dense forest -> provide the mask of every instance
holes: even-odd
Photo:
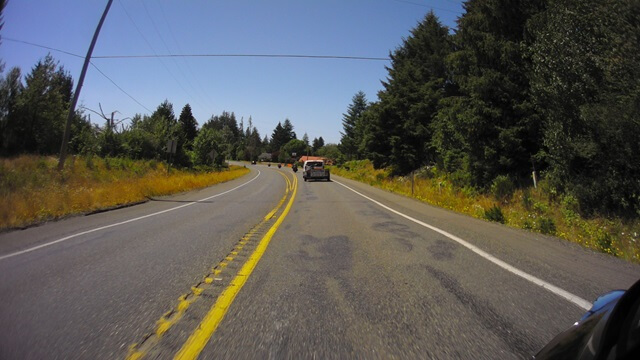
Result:
[[[357,92],[342,118],[343,128],[340,144],[324,144],[322,137],[310,140],[306,134],[299,140],[289,119],[279,122],[270,136],[259,134],[251,118],[238,120],[232,111],[212,116],[199,126],[188,103],[177,117],[171,102],[164,100],[151,115],[136,115],[127,122],[118,122],[100,112],[102,126],[90,120],[89,110],[81,108],[74,116],[70,146],[71,153],[167,160],[167,140],[177,140],[177,150],[171,161],[182,167],[219,166],[226,159],[255,160],[267,152],[273,161],[292,161],[292,153],[329,156],[339,162],[369,158],[376,168],[386,168],[398,176],[423,168],[445,172],[456,186],[484,190],[497,186],[531,186],[533,171],[548,187],[550,193],[578,203],[581,214],[599,213],[638,217],[640,209],[640,0],[468,0],[454,30],[444,26],[433,12],[428,13],[390,54],[388,74],[374,102],[369,102],[364,93]],[[48,54],[24,76],[19,68],[6,69],[0,64],[0,156],[11,156],[24,153],[55,154],[59,151],[64,121],[73,90],[73,77]]]
[[[603,213],[637,217],[640,213],[640,22],[640,0],[468,0],[463,4],[465,12],[459,17],[455,31],[444,26],[432,11],[423,19],[391,54],[391,64],[376,101],[369,103],[362,92],[357,93],[343,118],[343,129],[340,147],[346,160],[370,159],[377,168],[390,168],[394,174],[403,175],[421,167],[433,167],[446,172],[458,186],[486,189],[499,182],[529,187],[533,170],[546,181],[550,192],[577,200],[582,214]]]

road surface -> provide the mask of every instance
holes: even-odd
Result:
[[[574,323],[597,296],[612,289],[627,288],[640,278],[640,267],[560,240],[463,216],[335,176],[331,182],[303,182],[300,174],[284,168],[248,165],[252,173],[234,181],[109,212],[67,219],[0,235],[0,359],[56,359],[173,358],[176,354],[204,358],[440,358],[507,359],[528,358],[558,333]]]

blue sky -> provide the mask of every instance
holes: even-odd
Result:
[[[92,55],[217,54],[284,54],[386,57],[432,8],[445,25],[454,28],[462,10],[461,0],[271,0],[114,0]],[[376,94],[382,88],[380,81],[386,78],[385,61],[317,59],[261,58],[180,57],[174,58],[92,59],[99,69],[139,102],[142,106],[123,93],[94,68],[89,67],[78,104],[97,111],[99,102],[106,113],[117,110],[116,118],[130,117],[137,113],[148,114],[167,98],[172,103],[177,117],[185,104],[189,102],[199,124],[224,111],[232,111],[246,123],[250,115],[261,136],[270,135],[277,123],[289,117],[299,138],[306,132],[311,139],[321,136],[328,142],[339,143],[342,116],[355,93],[362,89],[370,101],[376,100]],[[84,56],[107,0],[9,0],[4,16],[0,57],[6,64],[5,71],[18,65],[25,74],[50,51],[9,40],[15,39],[39,44]],[[84,59],[52,51],[53,55],[77,81]],[[92,121],[102,123],[93,113]]]

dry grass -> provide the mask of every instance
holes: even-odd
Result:
[[[544,190],[544,183],[536,189],[532,188],[516,190],[512,197],[499,201],[490,194],[480,193],[470,188],[455,187],[446,174],[432,172],[415,177],[412,195],[411,177],[391,177],[386,170],[375,170],[369,161],[348,162],[344,167],[333,167],[331,171],[337,175],[356,180],[406,196],[415,198],[430,204],[486,220],[486,211],[497,205],[503,213],[506,225],[559,237],[605,253],[613,255],[640,264],[640,220],[598,217],[587,218],[581,217],[577,209],[577,203],[570,198],[555,199]]]
[[[141,201],[148,197],[166,195],[205,187],[237,178],[249,172],[245,167],[233,167],[229,170],[217,172],[194,172],[172,169],[169,175],[164,164],[154,161],[138,161],[116,158],[76,157],[67,161],[63,172],[56,171],[57,158],[25,155],[17,158],[7,159],[0,159],[0,229],[20,227],[73,214],[88,212]]]

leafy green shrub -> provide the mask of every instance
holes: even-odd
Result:
[[[88,169],[93,170],[95,169],[95,165],[93,159],[93,154],[88,154],[85,158],[85,164]]]
[[[544,234],[547,234],[552,235],[556,233],[556,228],[555,224],[551,218],[543,217],[539,219],[539,221],[537,225],[538,229],[537,230]]]
[[[523,191],[522,198],[522,204],[524,208],[528,211],[530,211],[533,205],[533,200],[531,196],[531,193],[528,187]]]
[[[533,208],[537,213],[542,214],[546,213],[549,209],[548,205],[539,202],[535,202],[533,206]]]
[[[562,198],[561,203],[564,208],[568,210],[570,210],[578,214],[580,210],[579,203],[577,199],[577,198],[570,194],[565,194]]]
[[[426,179],[430,179],[435,177],[436,175],[436,171],[435,167],[431,166],[424,166],[415,171],[414,174],[416,178]]]
[[[469,198],[475,198],[478,194],[478,190],[475,188],[470,186],[466,186],[462,188],[460,192],[466,197]]]
[[[488,220],[504,224],[506,220],[505,219],[504,215],[500,206],[496,205],[493,206],[493,207],[485,211],[484,217]]]
[[[512,196],[515,190],[515,186],[509,177],[504,175],[498,175],[493,181],[491,187],[491,192],[497,200],[505,202],[509,200]]]
[[[525,220],[522,226],[523,229],[527,230],[531,230],[533,229],[533,225],[529,219]]]
[[[615,256],[617,255],[617,251],[613,245],[613,239],[609,233],[604,231],[599,231],[596,240],[596,245],[599,251],[606,253],[611,254]]]
[[[463,170],[459,170],[449,174],[449,179],[454,188],[462,188],[471,184],[471,175]]]

